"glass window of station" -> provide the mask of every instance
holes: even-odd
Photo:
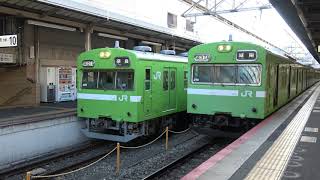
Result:
[[[83,72],[82,81],[82,88],[85,89],[90,89],[111,90],[133,90],[134,84],[134,72],[131,70],[123,70],[119,71],[109,70],[94,71],[86,70]]]
[[[192,82],[199,84],[214,84],[237,85],[251,85],[256,86],[260,85],[261,81],[261,71],[262,67],[258,64],[249,64],[233,65],[225,64],[227,65],[219,64],[194,64],[192,67]]]

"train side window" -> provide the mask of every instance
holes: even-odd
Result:
[[[150,90],[151,88],[151,77],[150,79],[151,75],[151,70],[149,69],[145,69],[145,90]]]
[[[188,84],[187,71],[184,71],[184,88],[187,88]]]
[[[168,82],[169,84],[168,80],[169,76],[168,78],[168,71],[164,71],[163,74],[163,89],[164,91],[168,90]]]
[[[171,71],[170,78],[170,88],[171,90],[175,89],[176,83],[176,78],[175,71]]]

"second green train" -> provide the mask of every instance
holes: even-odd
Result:
[[[295,60],[273,53],[260,46],[251,43],[235,42],[219,42],[199,45],[193,48],[189,52],[189,58],[188,69],[190,72],[187,97],[188,101],[187,112],[193,114],[193,121],[196,125],[214,127],[219,127],[232,126],[236,127],[257,122],[258,119],[263,119],[284,105],[319,80],[319,71],[295,62]]]

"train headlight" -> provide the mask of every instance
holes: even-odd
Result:
[[[225,47],[225,51],[229,51],[227,52],[231,51],[232,48],[231,45],[226,45]]]
[[[224,50],[224,45],[219,45],[218,47],[218,51],[221,52]]]
[[[99,57],[102,58],[106,59],[110,57],[111,56],[111,52],[107,51],[102,51],[99,53]]]
[[[230,52],[232,50],[232,46],[230,45],[225,45],[227,44],[223,45],[218,45],[217,49],[219,53],[220,52]]]

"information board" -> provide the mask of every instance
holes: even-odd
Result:
[[[14,63],[14,58],[13,54],[1,53],[0,54],[0,63]]]

